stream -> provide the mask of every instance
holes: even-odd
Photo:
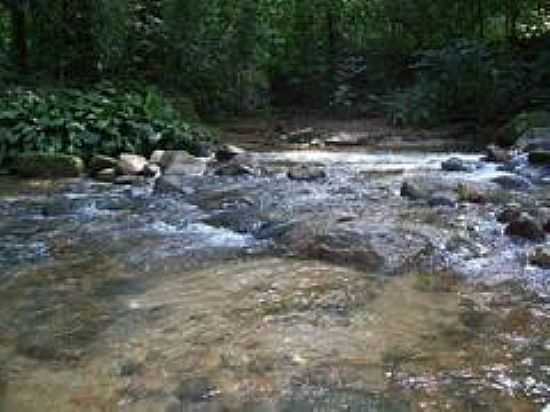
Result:
[[[448,181],[456,179],[484,186],[496,177],[509,174],[484,161],[473,173],[441,171],[441,162],[452,157],[480,163],[480,153],[373,152],[358,149],[337,151],[307,150],[252,153],[255,160],[267,173],[260,176],[190,176],[154,185],[116,186],[85,179],[55,181],[24,181],[0,176],[0,412],[77,411],[179,412],[183,411],[302,412],[341,411],[396,412],[443,411],[550,412],[550,271],[530,265],[526,256],[534,245],[505,236],[495,217],[502,205],[493,202],[442,207],[403,198],[400,193],[403,181],[420,176]],[[326,178],[314,181],[289,180],[285,170],[295,165],[314,165],[326,171]],[[511,202],[548,204],[544,189],[515,195]]]

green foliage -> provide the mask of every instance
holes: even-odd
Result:
[[[527,83],[529,72],[528,67],[504,52],[500,54],[479,43],[461,40],[441,49],[423,52],[414,67],[417,77],[415,84],[407,89],[398,92],[383,101],[387,113],[395,124],[434,125],[445,121],[462,120],[470,120],[482,124],[492,119],[499,113],[503,112],[514,98],[520,93]]]
[[[514,145],[520,137],[530,130],[533,130],[541,128],[550,128],[550,112],[542,110],[536,110],[534,111],[525,111],[516,115],[504,126],[499,141],[500,144],[508,146]]]
[[[123,151],[148,155],[153,149],[184,149],[194,152],[199,142],[213,138],[211,132],[203,128],[184,121],[172,106],[156,92],[151,89],[141,92],[120,89],[104,84],[85,91],[74,89],[43,90],[37,91],[22,89],[11,90],[0,98],[0,151],[2,158],[13,159],[17,154],[31,151],[51,153],[62,153],[78,155],[86,158],[95,153],[110,155],[117,155]]]
[[[0,67],[16,67],[17,80],[30,77],[66,85],[98,82],[102,79],[138,80],[159,86],[174,93],[191,96],[201,112],[247,112],[264,109],[273,102],[284,105],[314,105],[349,110],[368,101],[367,96],[375,95],[396,123],[430,124],[461,116],[484,122],[493,116],[517,90],[524,77],[524,70],[500,52],[502,45],[516,45],[547,34],[550,8],[538,0],[497,1],[493,0],[220,0],[200,1],[178,0],[0,0]],[[549,78],[549,55],[542,50],[535,71]],[[418,65],[410,69],[409,62],[419,51]],[[394,91],[393,99],[378,98]],[[410,77],[411,72],[416,72],[415,84]]]

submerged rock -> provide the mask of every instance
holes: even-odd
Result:
[[[429,205],[433,207],[438,207],[442,206],[447,207],[456,207],[457,203],[458,203],[459,199],[457,194],[453,192],[445,192],[441,193],[435,194],[428,200]]]
[[[491,180],[503,188],[503,189],[520,191],[529,190],[532,186],[531,182],[527,179],[521,176],[511,175],[502,175]]]
[[[322,259],[339,264],[355,266],[365,269],[378,271],[390,274],[398,273],[403,270],[409,270],[416,265],[421,265],[423,258],[429,255],[432,250],[432,244],[427,236],[396,225],[374,224],[367,221],[339,222],[335,221],[325,222],[320,219],[316,222],[302,222],[291,229],[281,238],[281,242],[290,252],[307,258]]]
[[[510,236],[518,237],[534,241],[544,241],[546,236],[544,229],[540,223],[537,220],[525,213],[522,213],[519,218],[510,223],[505,230],[505,233]]]
[[[190,181],[194,178],[190,176],[176,175],[162,175],[155,181],[154,192],[160,194],[178,193],[185,194],[189,194],[195,192],[190,186]]]
[[[28,152],[17,156],[13,165],[13,169],[18,176],[29,178],[61,178],[80,177],[84,171],[84,162],[79,157],[61,154],[40,153]]]
[[[124,175],[131,175],[136,176],[142,174],[148,162],[143,156],[132,154],[121,154],[117,166],[117,170],[119,174]]]
[[[291,168],[288,172],[287,175],[289,179],[293,180],[302,181],[313,181],[323,179],[327,177],[327,175],[324,168],[317,166],[302,165]]]
[[[193,378],[180,383],[174,392],[174,396],[181,401],[196,402],[202,402],[211,399],[216,390],[216,388],[208,378],[198,377],[200,378]]]
[[[547,269],[550,268],[550,246],[539,246],[532,251],[529,257],[529,261],[534,265]]]
[[[457,183],[452,181],[446,180],[443,178],[417,177],[415,178],[409,179],[403,182],[401,189],[401,196],[409,198],[413,200],[428,200],[432,197],[434,193],[447,192],[447,193],[456,190]]]
[[[457,202],[480,203],[484,203],[497,198],[499,194],[498,187],[493,184],[468,182],[440,177],[416,177],[407,180],[402,184],[401,191],[401,196],[414,200],[425,200],[429,202],[433,197],[445,195],[449,201],[448,195],[452,193],[457,195]]]

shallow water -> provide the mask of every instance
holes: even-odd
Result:
[[[259,162],[272,170],[297,163],[320,163],[326,166],[329,179],[316,183],[292,182],[279,173],[267,178],[201,178],[190,180],[188,193],[158,195],[149,188],[113,187],[86,181],[24,184],[3,178],[0,187],[0,411],[253,411],[373,411],[380,412],[455,411],[541,411],[550,398],[550,301],[545,293],[547,274],[528,267],[521,271],[509,269],[526,246],[505,240],[486,206],[454,211],[432,210],[408,203],[398,196],[403,177],[418,173],[435,173],[448,154],[379,154],[306,151],[257,154]],[[401,222],[435,231],[442,237],[470,233],[468,240],[488,251],[448,254],[449,263],[462,268],[469,278],[435,269],[429,272],[411,270],[392,277],[365,268],[300,256],[279,243],[277,236],[293,222],[322,220],[329,216],[347,219],[356,216],[376,223]],[[488,180],[501,172],[488,164],[473,175],[450,174],[473,180]],[[478,155],[460,155],[476,162]]]

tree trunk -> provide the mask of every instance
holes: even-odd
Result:
[[[22,74],[28,73],[29,63],[27,22],[26,10],[15,7],[11,9],[11,21],[13,33],[14,49],[16,61],[19,69]]]

